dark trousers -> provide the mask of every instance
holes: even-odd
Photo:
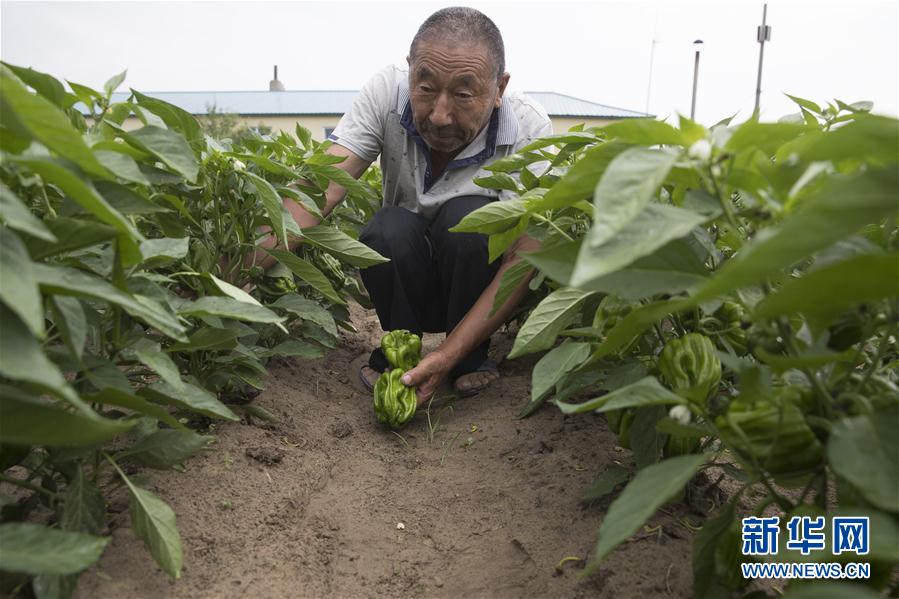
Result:
[[[482,196],[460,196],[443,204],[431,222],[420,215],[399,207],[384,207],[377,212],[361,233],[359,240],[391,261],[361,270],[362,280],[373,302],[383,330],[407,329],[417,334],[451,332],[467,313],[495,276],[500,266],[500,259],[488,265],[488,248],[486,235],[471,233],[454,233],[447,231],[466,215],[492,201]],[[489,339],[475,349],[454,368],[451,374],[454,378],[476,370],[487,358]],[[369,366],[377,371],[384,371],[389,364],[378,347],[370,355]]]

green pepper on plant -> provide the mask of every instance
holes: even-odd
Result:
[[[662,350],[658,364],[659,370],[670,388],[677,394],[705,410],[708,398],[716,393],[720,382],[722,370],[714,345],[708,337],[698,333],[690,333],[682,337],[668,342]]]

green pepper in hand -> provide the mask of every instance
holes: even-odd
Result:
[[[386,424],[393,428],[400,428],[414,415],[417,405],[417,395],[415,389],[404,385],[401,378],[405,372],[397,367],[389,371],[382,373],[376,382],[374,389],[374,411],[379,422]]]
[[[395,330],[387,333],[382,337],[381,344],[381,348],[387,360],[392,368],[407,371],[415,367],[420,362],[421,341],[418,336],[406,330]]]

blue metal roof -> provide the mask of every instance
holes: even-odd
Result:
[[[228,91],[144,92],[145,94],[173,104],[194,115],[206,115],[209,106],[215,106],[217,111],[249,116],[300,115],[342,115],[351,107],[353,99],[358,94],[358,90],[302,90],[298,91]],[[544,107],[551,117],[577,117],[613,119],[653,116],[645,113],[613,107],[553,92],[524,92]],[[130,94],[126,92],[113,93],[113,102],[125,101]]]

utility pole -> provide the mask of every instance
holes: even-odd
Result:
[[[694,72],[693,81],[693,88],[691,106],[690,119],[695,121],[695,112],[698,78],[700,52],[702,48],[703,40],[695,40],[693,43],[695,50]]]
[[[764,45],[766,41],[770,41],[771,27],[766,25],[767,2],[763,6],[763,15],[762,24],[757,29],[757,40],[760,45],[760,49],[758,67],[758,73],[756,90],[754,114],[757,118],[760,110],[760,100]]]
[[[655,49],[657,41],[654,37],[652,41],[650,60],[649,65],[649,73],[647,90],[645,112],[647,115],[650,111],[650,98],[651,94],[652,78],[654,58]]]

